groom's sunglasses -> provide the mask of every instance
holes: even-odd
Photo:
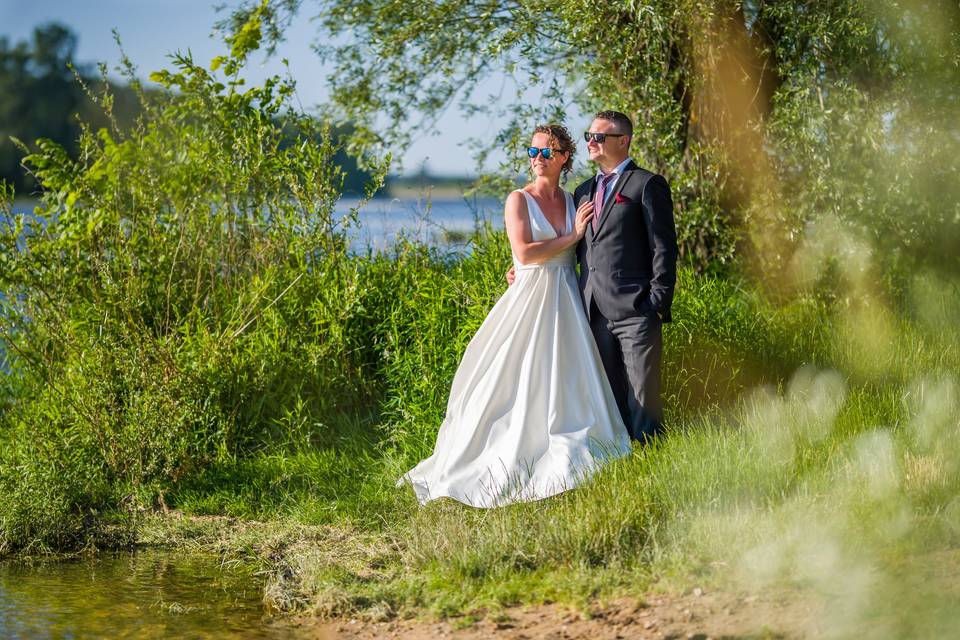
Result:
[[[627,134],[612,133],[584,132],[584,137],[585,141],[589,143],[591,139],[595,141],[599,144],[604,143],[607,137],[622,137]]]
[[[542,156],[545,160],[549,160],[555,152],[559,153],[563,151],[559,149],[545,148],[539,148],[531,146],[527,148],[528,155],[531,159],[536,158],[538,154]]]

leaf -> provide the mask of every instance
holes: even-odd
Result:
[[[149,76],[150,81],[166,86],[168,86],[170,82],[171,76],[170,72],[166,70],[151,72]]]

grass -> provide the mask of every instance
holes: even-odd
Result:
[[[860,391],[850,392],[821,418],[829,424],[808,431],[811,395],[800,390],[817,386],[815,375],[812,386],[793,380],[788,393],[746,403],[721,420],[708,418],[673,431],[663,440],[607,467],[588,485],[539,503],[514,505],[492,511],[474,510],[446,500],[418,509],[408,492],[386,488],[378,500],[395,503],[378,526],[348,523],[305,525],[300,512],[259,524],[241,519],[153,517],[143,540],[179,545],[200,544],[203,548],[261,563],[270,574],[266,597],[277,609],[303,611],[324,616],[363,616],[375,620],[395,615],[477,616],[520,604],[560,602],[585,609],[591,602],[626,595],[637,597],[653,588],[684,590],[691,584],[750,591],[789,585],[833,598],[831,609],[847,629],[869,623],[897,598],[917,603],[920,614],[886,623],[895,636],[941,628],[956,615],[947,606],[957,589],[948,578],[937,578],[936,554],[954,551],[960,539],[959,474],[950,471],[950,454],[916,441],[908,425],[930,407],[907,411],[901,403]],[[793,423],[790,442],[770,435],[784,421]]]
[[[677,300],[679,323],[668,329],[666,375],[672,411],[668,436],[607,467],[588,485],[547,500],[486,511],[443,500],[420,509],[408,489],[394,487],[394,479],[428,450],[443,395],[459,346],[441,354],[428,350],[439,332],[464,338],[452,325],[429,327],[430,307],[397,300],[391,318],[399,326],[423,322],[424,332],[409,331],[405,355],[388,361],[385,373],[412,386],[395,391],[403,399],[426,387],[435,394],[407,404],[387,392],[378,429],[383,439],[340,442],[309,452],[262,454],[202,473],[194,483],[173,493],[171,501],[188,514],[220,513],[321,528],[317,544],[292,544],[266,562],[276,572],[267,591],[280,605],[327,616],[480,615],[518,604],[560,602],[584,608],[597,599],[642,594],[653,588],[685,590],[692,582],[736,590],[760,590],[784,584],[835,599],[838,625],[865,624],[896,598],[931,599],[918,610],[932,619],[885,622],[895,635],[940,628],[951,615],[929,559],[960,544],[960,388],[949,368],[911,377],[903,364],[880,378],[829,366],[853,358],[853,347],[837,340],[828,327],[814,326],[808,335],[795,335],[798,315],[828,320],[830,315],[767,305],[732,284],[684,272],[686,288]],[[924,364],[953,364],[950,331],[927,331],[905,322],[899,345]],[[457,295],[440,287],[451,275],[423,285],[436,297]],[[741,368],[727,366],[739,352],[755,364]],[[819,353],[820,365],[803,364],[805,353]],[[713,345],[713,359],[704,367],[703,344]],[[699,379],[697,397],[684,388]]]

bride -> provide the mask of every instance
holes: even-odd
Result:
[[[625,455],[630,449],[628,435],[620,416],[585,315],[574,269],[575,250],[593,213],[593,204],[588,202],[575,211],[572,196],[559,187],[561,173],[569,173],[576,147],[566,128],[557,124],[536,127],[528,152],[534,181],[509,195],[505,205],[505,221],[517,277],[494,306],[467,347],[452,384],[445,417],[438,434],[434,452],[399,480],[411,483],[420,504],[446,496],[475,507],[495,507],[510,503],[543,499],[581,484],[604,460]]]

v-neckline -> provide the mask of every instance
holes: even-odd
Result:
[[[569,214],[569,201],[566,193],[561,190],[563,194],[564,221],[563,230],[559,232],[557,229],[546,216],[541,206],[534,195],[522,189],[523,193],[534,203],[542,219],[546,222],[548,227],[553,231],[556,238],[560,237],[567,232],[570,225]]]

